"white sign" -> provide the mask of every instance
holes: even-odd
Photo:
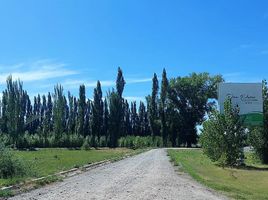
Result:
[[[231,98],[233,107],[234,106],[238,106],[240,110],[240,114],[241,116],[245,116],[245,123],[248,124],[257,125],[262,123],[263,119],[263,104],[262,87],[262,83],[221,83],[219,84],[218,93],[218,99],[220,108],[220,112],[223,113],[224,111],[224,103],[227,98]]]

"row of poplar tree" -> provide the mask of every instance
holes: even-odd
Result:
[[[55,141],[59,141],[64,137],[74,135],[84,138],[90,137],[91,145],[96,147],[100,144],[100,140],[105,140],[105,146],[113,147],[117,147],[119,138],[130,135],[137,136],[152,136],[153,138],[157,136],[162,138],[164,146],[170,145],[174,146],[183,145],[191,146],[197,142],[197,133],[196,126],[202,123],[205,115],[213,106],[213,102],[208,102],[208,99],[216,98],[216,87],[217,83],[222,81],[221,76],[211,76],[207,73],[202,73],[198,74],[194,73],[188,76],[175,78],[168,80],[165,69],[163,70],[160,88],[156,73],[152,80],[152,94],[146,97],[146,104],[142,101],[137,104],[135,101],[129,102],[123,98],[123,92],[126,83],[123,76],[122,70],[119,67],[116,82],[116,87],[107,93],[106,97],[103,96],[101,85],[99,81],[94,89],[93,100],[87,99],[85,85],[80,85],[79,90],[79,97],[75,97],[69,91],[66,97],[62,85],[55,85],[53,93],[41,96],[35,96],[32,103],[28,94],[23,88],[23,83],[17,80],[13,81],[11,75],[7,80],[7,87],[3,92],[1,104],[0,122],[1,134],[9,138],[9,143],[16,145],[26,133],[29,135],[36,135],[44,141],[43,146],[48,146],[48,138],[53,137]]]

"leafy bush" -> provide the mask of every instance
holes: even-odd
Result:
[[[28,168],[23,161],[15,156],[12,151],[11,151],[2,144],[0,144],[0,178],[5,178],[20,177],[24,176],[29,172]]]
[[[162,137],[156,136],[158,137],[154,137],[153,140],[153,147],[163,147],[163,142]]]
[[[256,127],[250,131],[249,136],[249,141],[250,145],[254,147],[255,154],[257,155],[264,164],[268,164],[268,89],[267,82],[265,79],[263,82],[263,102],[264,108],[263,112],[264,120],[263,127]]]
[[[202,146],[205,154],[213,161],[217,161],[220,165],[225,166],[225,165],[230,166],[239,165],[239,159],[243,158],[243,147],[245,140],[245,131],[242,125],[242,122],[238,114],[240,110],[232,108],[231,101],[229,98],[224,105],[224,114],[220,114],[218,111],[214,111],[209,115],[209,120],[203,123],[203,128],[200,140]]]
[[[84,137],[80,135],[76,134],[65,134],[64,132],[60,138],[56,138],[56,136],[54,133],[50,133],[46,139],[43,135],[35,134],[31,134],[27,132],[26,131],[23,135],[19,136],[17,141],[16,148],[21,149],[41,148],[48,147],[53,147],[51,148],[58,147],[75,148],[79,148],[83,145],[84,141]],[[0,142],[4,143],[6,145],[13,145],[12,141],[11,143],[11,137],[6,134],[0,134]],[[103,141],[101,145],[104,145]]]
[[[150,147],[161,147],[163,146],[163,142],[161,137],[154,137],[154,138],[151,136],[144,137],[138,136],[127,136],[125,137],[121,137],[118,142],[120,148],[121,147],[125,147],[134,149]]]
[[[95,146],[96,147],[105,147],[109,146],[108,144],[109,139],[104,136],[100,137],[99,142],[97,137],[94,138],[95,140],[93,141],[93,137],[89,136],[85,138],[78,134],[69,134],[63,133],[58,139],[54,133],[50,133],[46,138],[42,135],[36,134],[31,134],[27,132],[18,137],[16,148],[21,149],[43,148],[47,147],[56,148],[60,147],[67,148],[79,148],[85,145],[89,145],[91,147]],[[118,143],[119,147],[124,147],[136,149],[138,148],[153,147],[163,147],[162,137],[156,136],[157,137],[148,136],[144,137],[138,136],[127,136],[119,139]],[[11,141],[9,136],[5,134],[0,134],[0,143],[1,141],[6,145],[12,145]]]
[[[45,147],[45,138],[37,134],[29,134],[27,131],[26,133],[18,137],[17,143],[16,146],[18,149],[29,148],[40,148]]]
[[[263,163],[267,164],[268,162],[268,134],[267,130],[264,130],[264,129],[260,127],[255,127],[257,128],[252,129],[249,134],[249,142],[252,147],[253,145],[254,150],[256,154],[260,159],[262,162]]]
[[[10,137],[9,139],[8,135],[1,133],[0,134],[0,144],[7,145],[10,143]]]
[[[101,137],[100,138],[99,146],[102,147],[107,147],[108,146],[107,142],[106,137],[103,136]]]
[[[90,150],[90,146],[89,139],[90,138],[86,137],[82,146],[81,147],[82,150]]]
[[[81,144],[82,146],[84,140],[83,136],[76,134],[71,134],[69,137],[70,143],[70,147],[81,147]]]

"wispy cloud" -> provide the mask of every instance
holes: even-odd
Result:
[[[87,87],[91,88],[92,87],[96,87],[97,83],[97,80],[91,81],[93,80],[87,81],[89,80],[65,80],[65,81],[61,83],[68,88],[76,88],[80,85],[83,84]],[[143,83],[150,82],[151,80],[151,78],[145,78],[135,79],[131,78],[133,79],[126,79],[126,84],[132,84]],[[104,87],[111,87],[115,86],[115,80],[100,80],[101,86]]]
[[[68,88],[76,88],[80,85],[83,84],[87,87],[91,88],[92,87],[96,87],[97,83],[97,81],[93,81],[79,80],[64,80],[66,81],[62,82],[62,85],[66,86]],[[115,85],[114,81],[109,80],[105,80],[103,81],[99,81],[101,82],[101,86],[106,87],[110,87]]]
[[[46,80],[54,78],[64,77],[77,74],[79,72],[72,70],[66,68],[67,64],[58,62],[54,62],[50,60],[39,60],[32,62],[15,64],[15,65],[6,66],[4,65],[0,65],[0,71],[2,72],[0,75],[0,83],[4,83],[5,82],[7,77],[11,74],[14,79],[19,79],[25,82],[28,82],[42,80]]]
[[[48,92],[53,92],[53,89],[56,84],[62,84],[66,92],[68,90],[77,94],[78,89],[81,84],[84,84],[88,90],[90,95],[92,93],[92,89],[96,87],[98,78],[102,78],[101,77],[94,76],[94,72],[92,77],[86,75],[83,69],[79,68],[74,69],[73,67],[63,62],[56,61],[54,60],[45,59],[41,60],[37,60],[29,62],[24,62],[13,64],[5,65],[7,64],[0,64],[0,88],[4,89],[6,80],[9,75],[12,75],[13,79],[16,80],[18,79],[24,82],[24,90],[25,88],[32,97],[38,94],[45,94]],[[152,81],[152,77],[142,77],[141,75],[125,74],[126,85],[146,84]],[[103,91],[107,91],[108,88],[115,87],[116,83],[115,78],[111,79],[107,78],[109,79],[100,80]],[[125,98],[131,101],[145,101],[145,97],[135,96],[128,96]]]
[[[22,63],[19,63],[10,65],[5,65],[1,64],[0,66],[0,70],[2,71],[5,71],[6,69],[11,70],[16,70],[21,68],[26,64]]]

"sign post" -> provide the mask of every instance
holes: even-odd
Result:
[[[231,98],[232,104],[234,107],[238,106],[240,110],[239,115],[244,118],[244,125],[249,126],[259,126],[263,124],[263,104],[262,87],[262,83],[220,83],[218,89],[218,99],[220,108],[220,112],[223,113],[224,111],[224,103],[227,98]]]

